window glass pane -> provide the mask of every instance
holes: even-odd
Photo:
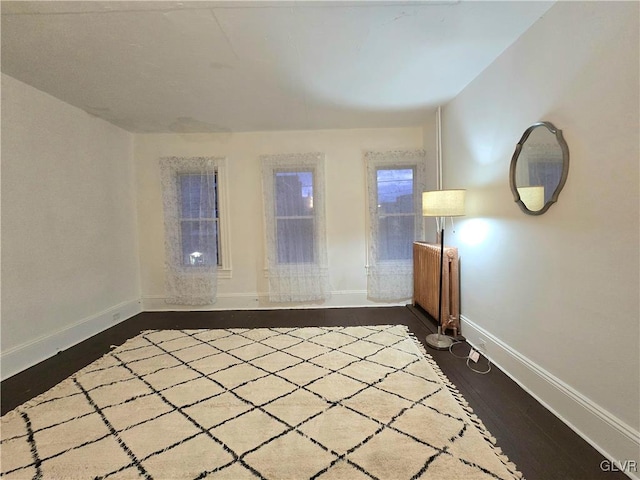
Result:
[[[200,174],[196,173],[178,174],[178,181],[181,222],[181,242],[183,265],[187,266],[194,265],[220,265],[220,258],[219,239],[217,233],[217,176],[215,172]]]
[[[216,218],[217,214],[215,202],[216,197],[215,193],[216,183],[216,179],[214,174],[181,174],[179,177],[179,191],[181,206],[181,217],[194,219],[201,218]]]
[[[376,170],[378,210],[378,260],[407,260],[412,258],[412,243],[415,238],[414,191],[414,168],[381,168]]]
[[[284,264],[295,263],[312,263],[315,261],[314,256],[314,218],[300,218],[290,219],[277,219],[277,253],[278,263]]]
[[[212,220],[204,221],[181,220],[181,235],[183,259],[184,266],[193,265],[214,265],[218,264],[217,251],[216,245],[217,239],[217,233],[216,222]]]
[[[276,216],[309,216],[313,215],[313,174],[311,171],[287,172],[280,171],[275,173]]]
[[[413,182],[414,170],[410,168],[403,169],[377,169],[378,213],[414,213],[413,192]]]
[[[411,216],[384,216],[379,218],[378,243],[378,260],[403,260],[412,258],[412,248],[415,232],[415,218],[412,214]]]

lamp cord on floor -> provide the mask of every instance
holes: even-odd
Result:
[[[492,362],[487,358],[488,364],[488,368],[484,371],[478,370],[473,368],[470,363],[470,359],[469,355],[463,356],[456,355],[453,351],[453,347],[457,344],[461,344],[466,343],[461,341],[454,341],[449,347],[449,352],[455,357],[461,359],[466,359],[466,364],[469,369],[476,373],[481,374],[488,374],[491,370]]]

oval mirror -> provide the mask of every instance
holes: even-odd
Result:
[[[569,165],[569,150],[560,130],[555,128],[551,122],[538,122],[527,128],[521,138],[512,157],[510,168],[510,185],[515,201],[526,214],[539,215],[547,211],[552,204],[556,202],[567,178]]]

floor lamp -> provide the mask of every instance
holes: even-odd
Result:
[[[443,282],[444,237],[445,223],[446,217],[460,216],[464,216],[464,208],[465,190],[437,190],[433,191],[422,192],[422,200],[423,216],[430,217],[436,217],[436,221],[440,228],[440,264],[439,287],[438,316],[438,334],[429,334],[426,338],[427,345],[435,349],[442,350],[448,349],[453,342],[451,338],[442,334],[442,327],[443,323],[442,312]]]

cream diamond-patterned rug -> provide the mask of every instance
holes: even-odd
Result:
[[[495,445],[495,441],[407,328],[396,326],[180,330],[147,331],[129,341],[40,396],[1,418],[1,476],[8,479],[201,479],[208,478],[238,480],[249,479],[521,479],[521,475]]]

